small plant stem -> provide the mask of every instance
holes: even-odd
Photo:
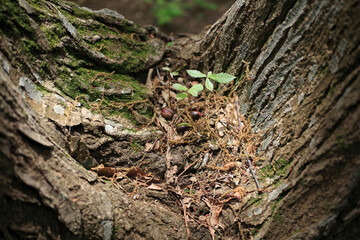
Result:
[[[169,75],[168,73],[169,78],[168,79],[168,87],[167,85],[168,89],[169,101],[168,103],[171,110],[172,108],[171,102],[170,91],[170,83],[172,78],[170,73]]]
[[[161,77],[157,66],[156,68],[157,75],[160,81]]]
[[[249,169],[255,181],[258,191],[262,190],[261,189],[260,185],[254,172],[252,166],[251,162],[248,156],[248,153],[245,147],[244,146],[244,151],[246,159],[249,165]],[[237,96],[235,100],[236,104],[236,108],[238,117],[239,131],[241,135],[241,125],[242,125],[240,117],[240,110],[238,101],[238,97]]]

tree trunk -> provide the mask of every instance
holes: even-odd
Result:
[[[360,55],[359,20],[358,15],[360,4],[356,1],[279,1],[275,4],[271,1],[239,1],[205,33],[191,60],[191,68],[217,72],[225,70],[238,76],[243,76],[237,87],[243,114],[251,119],[253,128],[262,133],[262,154],[265,158],[262,168],[285,160],[290,166],[279,187],[268,195],[262,196],[262,203],[257,207],[250,207],[241,213],[240,221],[246,226],[252,225],[260,228],[256,239],[356,239],[359,235],[359,209],[360,197],[358,186],[360,179],[359,136],[359,116],[360,84],[359,65]],[[277,201],[272,211],[268,211],[273,201]],[[245,70],[249,66],[249,73]]]
[[[6,239],[187,239],[206,239],[227,237],[246,239],[356,239],[360,232],[360,195],[357,185],[360,181],[359,123],[360,113],[360,58],[360,20],[358,16],[360,5],[357,1],[254,1],[238,1],[208,31],[198,35],[176,39],[174,46],[166,47],[169,38],[152,27],[141,27],[126,20],[120,15],[109,10],[92,11],[59,1],[5,0],[0,7],[1,41],[0,98],[0,167],[1,236]],[[148,127],[138,130],[134,121],[143,125],[151,124],[158,108],[152,100],[157,93],[148,91],[153,66],[161,64],[166,60],[179,67],[186,61],[192,69],[216,72],[228,72],[238,77],[233,87],[238,96],[241,114],[250,119],[252,130],[261,134],[261,144],[256,153],[259,159],[255,167],[262,191],[250,191],[255,185],[253,178],[245,186],[249,193],[240,200],[229,204],[218,217],[232,219],[223,229],[212,230],[213,201],[207,218],[210,231],[187,218],[185,204],[178,190],[156,191],[130,180],[130,170],[121,178],[109,181],[87,170],[99,164],[133,169],[141,175],[139,166],[144,167],[155,177],[145,182],[169,180],[169,175],[178,168],[177,177],[186,168],[185,161],[194,162],[194,158],[182,153],[183,149],[196,152],[201,148],[167,145],[166,154],[161,151],[146,153],[135,151],[139,146],[165,138],[163,132],[154,127]]]

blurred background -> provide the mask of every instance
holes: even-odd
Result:
[[[142,25],[154,25],[159,27],[161,31],[168,33],[200,33],[206,26],[211,25],[224,13],[227,11],[236,0],[99,0],[70,0],[82,6],[97,10],[104,8],[108,8],[116,11],[135,23]]]

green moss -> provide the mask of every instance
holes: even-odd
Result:
[[[18,1],[3,0],[0,6],[0,34],[12,39],[16,47],[28,57],[41,78],[54,80],[55,85],[64,93],[74,99],[77,98],[86,107],[93,106],[94,102],[101,103],[98,110],[105,115],[122,115],[136,122],[132,112],[135,110],[147,118],[152,117],[152,109],[142,104],[132,104],[129,110],[126,103],[148,99],[148,90],[133,77],[125,74],[138,72],[144,68],[149,55],[154,54],[156,50],[145,42],[146,38],[139,27],[124,21],[119,24],[112,24],[114,19],[108,16],[104,17],[80,8],[72,3],[65,3],[72,9],[62,7],[58,2],[54,2],[58,9],[77,30],[82,37],[99,35],[100,39],[96,42],[81,40],[76,43],[78,48],[74,51],[73,46],[68,44],[62,44],[61,40],[69,35],[62,22],[57,12],[42,1],[34,0],[27,1],[35,11],[37,17],[33,18],[40,27],[49,43],[51,53],[45,51],[38,43],[38,36],[30,23],[29,17],[23,8],[19,6]],[[102,53],[108,59],[96,61],[88,56],[87,52],[89,48],[96,52]],[[53,65],[42,57],[44,53],[50,55],[57,65]],[[85,24],[83,20],[91,19],[96,20],[91,24]],[[123,88],[129,88],[129,94],[122,94]],[[47,89],[39,85],[39,90],[46,93]],[[107,90],[105,95],[102,89]],[[114,63],[109,63],[112,59]]]
[[[282,181],[281,180],[277,180],[273,186],[274,189],[278,187],[282,184]]]
[[[254,229],[250,231],[250,234],[253,236],[255,236],[257,232],[257,229]]]
[[[139,112],[140,114],[148,118],[152,118],[153,115],[152,108],[147,107],[143,107]]]
[[[324,77],[328,75],[328,72],[329,70],[327,65],[322,71],[321,74],[322,72],[323,77]]]
[[[304,178],[300,180],[299,183],[301,185],[303,185],[308,181]]]
[[[335,87],[331,86],[329,90],[329,94],[332,95],[334,95],[335,91]]]
[[[27,1],[29,4],[30,5],[35,9],[40,12],[42,12],[43,11],[45,6],[44,5],[42,1],[34,0],[27,0]]]
[[[52,92],[42,85],[41,84],[37,84],[35,85],[38,90],[45,94],[45,93],[48,94],[52,93]]]
[[[272,212],[274,212],[278,204],[283,200],[284,196],[280,196],[271,206]]]
[[[111,59],[115,60],[121,64],[117,64],[111,67],[117,70],[117,72],[137,72],[143,68],[149,55],[154,54],[155,50],[151,47],[145,43],[132,40],[125,34],[123,34],[120,39],[102,39],[94,43],[86,43],[95,51],[100,52]]]
[[[67,2],[67,4],[72,6],[73,14],[74,15],[82,18],[91,19],[95,18],[96,15],[93,13],[82,8],[81,8],[74,3],[70,2]]]
[[[281,201],[283,200],[284,196],[280,196],[273,204],[271,207],[273,214],[274,212],[273,217],[276,222],[283,223],[283,210],[278,208],[276,212],[276,208]]]
[[[325,206],[323,208],[326,213],[329,213],[331,211],[332,207],[332,206],[330,203]]]
[[[246,206],[258,206],[262,201],[263,200],[262,197],[258,196],[259,197],[251,197],[246,204]]]
[[[34,66],[34,68],[38,67],[38,72],[41,77],[44,77],[49,69],[43,68],[36,63],[41,63],[41,58],[37,57],[45,52],[43,48],[38,44],[38,36],[31,24],[28,16],[24,9],[19,6],[17,1],[4,0],[0,5],[0,23],[1,27],[0,30],[1,34],[6,36],[7,38],[11,38],[18,51],[27,56],[30,61]]]
[[[102,23],[99,23],[95,25],[84,25],[83,23],[76,21],[74,17],[72,16],[70,17],[73,17],[73,21],[72,23],[76,28],[81,35],[114,35],[114,36],[118,35],[118,32]]]
[[[41,27],[42,30],[48,41],[50,45],[50,48],[53,48],[59,45],[62,37],[66,36],[66,29],[62,26],[60,22],[56,22],[56,20],[53,20],[52,25],[47,26],[46,24],[42,24]]]
[[[143,147],[139,142],[136,141],[132,143],[131,146],[132,149],[137,152],[142,151],[144,149],[144,145]]]
[[[0,31],[3,35],[11,36],[15,39],[19,39],[21,36],[28,35],[32,35],[34,34],[32,29],[27,15],[23,9],[18,5],[17,1],[9,0],[2,0],[0,7],[0,22],[1,26]]]
[[[33,58],[33,55],[39,54],[43,51],[41,47],[36,43],[37,36],[31,25],[28,17],[24,10],[18,5],[17,1],[3,0],[0,6],[0,26],[1,24],[0,32],[8,37],[11,37],[15,42],[19,43],[23,51],[28,57]]]
[[[336,138],[336,145],[339,150],[347,150],[349,148],[348,144],[347,144],[344,136],[342,135],[338,135]]]
[[[138,123],[132,113],[127,107],[126,103],[131,102],[145,100],[148,96],[147,89],[141,84],[133,78],[127,75],[117,74],[98,70],[82,68],[81,67],[71,72],[74,74],[70,77],[69,71],[63,68],[63,71],[58,75],[60,76],[55,82],[56,86],[63,92],[73,98],[80,97],[80,102],[89,107],[85,98],[87,98],[90,103],[98,102],[96,103],[101,103],[99,107],[102,114],[112,116],[122,116],[130,120],[134,123]],[[132,88],[132,94],[122,94],[104,95],[99,89],[101,88],[105,89],[108,88],[112,88],[120,90],[124,88]],[[144,106],[139,107],[139,114],[151,117],[152,113],[151,108]],[[145,103],[134,104],[133,108],[138,108],[135,106]]]
[[[287,174],[287,173],[289,169],[291,161],[283,158],[280,158],[277,160],[272,164],[267,164],[261,168],[260,169],[261,173],[259,177],[263,182],[266,178],[271,178],[278,177],[276,178],[283,177]]]
[[[277,211],[273,216],[274,221],[279,223],[282,224],[284,222],[283,215],[280,211]]]
[[[30,38],[26,38],[20,43],[22,43],[22,47],[24,52],[30,57],[38,54],[41,53],[41,47],[37,44],[38,43]]]
[[[113,108],[111,109],[106,113],[110,116],[120,116],[129,120],[135,126],[140,124],[136,121],[136,120],[134,116],[129,110],[128,108],[124,107],[122,108]],[[126,129],[132,132],[136,132],[136,130],[134,129]]]

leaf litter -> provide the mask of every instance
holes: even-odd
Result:
[[[192,82],[183,74],[172,74],[168,68],[161,72],[150,68],[146,85],[152,93],[152,102],[155,106],[155,115],[153,121],[156,126],[163,131],[164,137],[146,145],[143,151],[145,155],[151,152],[160,152],[165,154],[167,170],[163,179],[153,177],[147,170],[141,168],[141,161],[137,167],[127,168],[106,167],[102,165],[92,169],[102,181],[110,181],[116,187],[125,191],[130,195],[142,195],[139,189],[143,187],[150,191],[166,192],[174,197],[178,207],[178,211],[182,212],[187,230],[188,238],[190,238],[190,232],[188,228],[189,222],[208,228],[213,240],[216,235],[231,238],[227,230],[237,224],[224,221],[222,214],[223,209],[227,207],[232,208],[231,204],[235,202],[242,202],[247,194],[253,195],[262,190],[258,186],[254,188],[254,180],[255,174],[250,162],[255,163],[261,159],[255,155],[260,144],[260,134],[252,131],[250,121],[240,114],[238,98],[233,91],[234,87],[232,83],[228,83],[228,96],[223,96],[217,93],[215,89],[211,92],[206,90],[199,93],[197,97],[190,96],[182,100],[176,100],[176,90],[169,86],[178,83],[177,78],[184,85],[192,88]],[[190,153],[182,169],[172,163],[177,156],[171,150],[176,146],[194,146],[197,151]],[[159,114],[165,106],[175,112],[171,120],[166,120]],[[186,123],[190,127],[182,133],[176,132],[176,126]],[[195,119],[190,115],[191,111],[199,112],[201,118]],[[190,154],[194,158],[189,158]]]

